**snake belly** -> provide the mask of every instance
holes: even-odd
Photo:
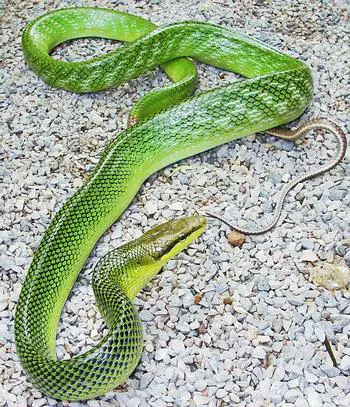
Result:
[[[16,347],[22,364],[31,381],[45,394],[58,399],[81,400],[105,393],[127,379],[138,363],[142,349],[142,337],[140,321],[131,301],[141,287],[132,276],[124,286],[107,273],[101,273],[101,289],[108,286],[105,296],[113,305],[98,301],[102,315],[107,317],[110,332],[95,348],[70,360],[56,360],[55,337],[61,311],[74,283],[96,242],[106,229],[115,222],[132,200],[147,177],[167,165],[233,140],[284,124],[297,118],[310,103],[313,87],[310,70],[304,63],[240,33],[213,24],[191,21],[172,24],[158,28],[138,17],[111,10],[91,8],[76,8],[55,11],[38,18],[28,25],[23,34],[22,44],[26,62],[50,85],[76,92],[96,91],[120,84],[160,64],[175,82],[170,88],[156,92],[150,99],[144,99],[134,115],[139,122],[121,133],[107,146],[91,176],[83,185],[60,209],[47,229],[35,254],[22,288],[16,311],[15,326]],[[48,54],[54,46],[69,39],[86,36],[99,36],[131,42],[103,56],[81,62],[57,61]],[[192,63],[186,57],[238,73],[245,77],[230,84],[187,98],[193,90],[196,79]],[[122,258],[128,262],[134,253],[125,251]],[[125,274],[131,276],[130,268],[126,267]],[[114,289],[109,286],[112,278]]]

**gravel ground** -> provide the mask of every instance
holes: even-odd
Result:
[[[210,21],[237,28],[306,61],[312,67],[315,81],[315,99],[303,119],[319,116],[331,117],[346,128],[347,96],[349,92],[347,7],[344,1],[176,1],[13,1],[9,2],[3,20],[1,76],[3,82],[1,107],[2,193],[0,204],[2,209],[0,303],[0,406],[125,406],[129,407],[204,406],[270,406],[325,407],[350,405],[350,295],[329,291],[310,283],[309,273],[313,265],[350,264],[350,173],[349,158],[329,173],[295,189],[288,197],[283,213],[284,223],[263,236],[250,238],[239,248],[230,247],[226,238],[227,228],[212,220],[206,233],[187,250],[166,266],[164,270],[138,297],[136,302],[144,322],[145,347],[140,364],[125,385],[103,397],[83,403],[57,402],[42,395],[28,382],[18,361],[13,340],[13,318],[15,305],[33,253],[55,212],[78,187],[97,162],[105,143],[125,127],[129,107],[142,93],[168,82],[158,70],[118,88],[97,94],[77,95],[48,87],[24,64],[20,46],[21,31],[28,21],[45,11],[72,5],[104,5],[148,17],[159,24],[187,19]],[[119,221],[101,239],[76,285],[63,313],[57,341],[59,357],[68,358],[93,346],[103,334],[102,322],[92,294],[89,270],[105,253],[162,221],[204,209],[220,212],[232,221],[248,225],[263,224],[268,220],[282,185],[298,173],[315,167],[329,158],[336,145],[329,135],[303,139],[296,145],[257,135],[222,147],[172,166],[151,177]],[[116,45],[104,40],[80,40],[56,50],[55,55],[69,60],[102,53]],[[200,89],[216,86],[233,78],[210,67],[200,66]],[[333,366],[324,344],[325,336],[330,340],[339,368]]]

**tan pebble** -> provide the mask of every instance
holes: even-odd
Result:
[[[224,297],[223,303],[226,305],[232,305],[233,301],[231,297],[226,297],[225,299]]]
[[[245,242],[246,236],[243,234],[236,231],[231,231],[228,235],[227,237],[229,242],[232,246],[240,246]]]
[[[201,293],[197,294],[196,294],[194,298],[194,304],[198,305],[202,299],[203,298],[203,294]]]

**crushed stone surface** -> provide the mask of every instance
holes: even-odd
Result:
[[[118,88],[93,94],[78,95],[52,88],[44,83],[24,63],[20,45],[21,33],[27,22],[47,11],[62,7],[85,5],[103,6],[137,14],[160,24],[186,20],[208,21],[240,30],[304,61],[312,68],[315,85],[314,101],[301,120],[322,116],[330,118],[349,130],[348,7],[347,1],[169,1],[22,1],[14,0],[5,5],[2,22],[0,75],[2,79],[0,112],[1,162],[0,305],[0,407],[52,406],[131,407],[209,406],[272,406],[325,407],[350,405],[350,296],[339,289],[333,292],[313,284],[309,278],[310,266],[326,263],[350,266],[350,170],[349,157],[329,173],[298,186],[288,195],[279,226],[262,236],[248,237],[241,246],[233,247],[227,241],[228,228],[212,219],[204,235],[178,256],[137,296],[136,303],[144,325],[145,348],[138,367],[124,385],[102,397],[84,402],[60,402],[47,398],[31,385],[20,366],[14,345],[13,328],[15,306],[34,251],[54,214],[94,168],[105,145],[126,127],[128,110],[141,94],[169,83],[159,68]],[[268,222],[283,185],[296,175],[314,168],[330,159],[336,148],[336,142],[329,134],[310,135],[294,144],[263,135],[253,135],[168,167],[149,178],[121,218],[101,239],[80,276],[62,314],[57,339],[57,356],[67,359],[94,346],[104,334],[103,322],[95,303],[91,287],[91,268],[106,253],[124,242],[137,237],[152,226],[176,217],[206,210],[224,215],[232,223],[254,227]],[[75,60],[105,53],[119,45],[112,41],[85,39],[56,47],[54,57]],[[198,63],[200,76],[199,91],[234,80],[236,76]],[[324,344],[328,338],[339,366],[335,368]]]

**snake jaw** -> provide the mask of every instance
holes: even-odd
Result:
[[[156,262],[160,262],[164,264],[171,258],[187,247],[190,243],[202,234],[206,228],[207,220],[204,216],[189,216],[167,222],[156,227],[145,233],[144,237],[147,239],[151,239],[152,245],[150,254]]]

